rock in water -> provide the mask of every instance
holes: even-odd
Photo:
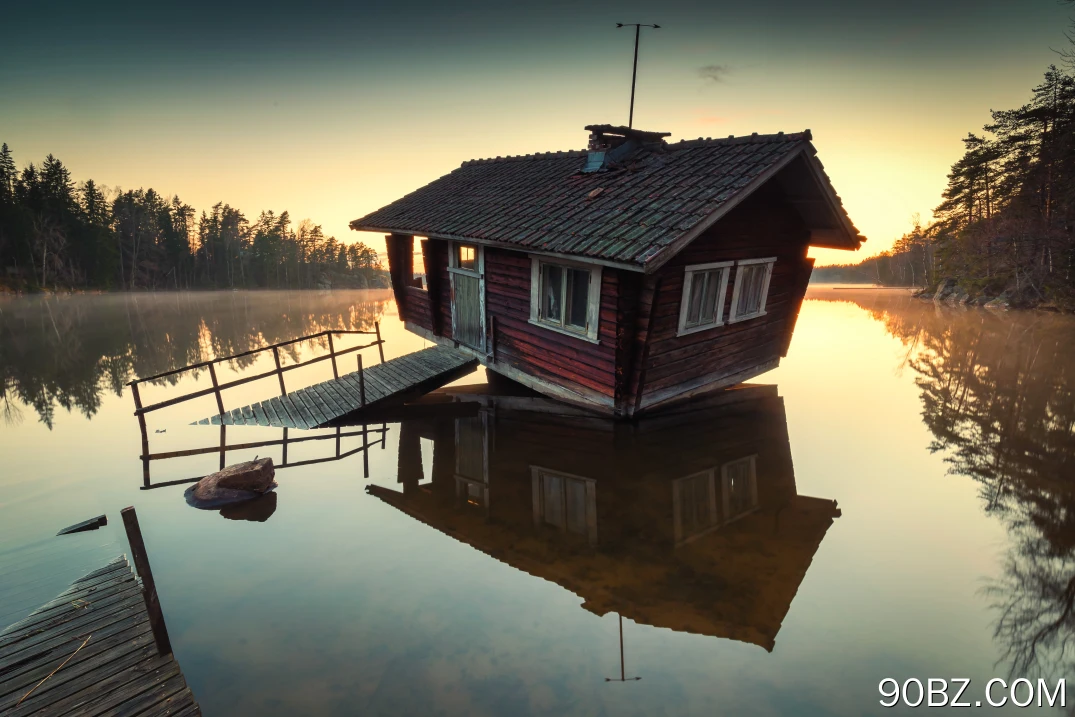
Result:
[[[259,493],[265,493],[276,485],[274,480],[275,472],[271,457],[266,457],[250,461],[232,465],[202,479],[198,485],[212,483],[223,488],[253,491]]]
[[[227,519],[258,522],[265,522],[275,512],[277,505],[277,493],[269,492],[250,500],[220,508],[220,515]]]
[[[274,479],[275,472],[271,458],[268,457],[229,466],[218,472],[206,476],[187,491],[185,496],[190,505],[200,508],[211,509],[256,498],[274,489],[278,485]]]

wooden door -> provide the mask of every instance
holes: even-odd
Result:
[[[456,460],[455,471],[456,495],[458,503],[482,506],[489,512],[489,453],[490,443],[488,410],[482,409],[478,416],[455,419],[455,456]]]
[[[484,263],[484,253],[480,245],[452,242],[449,269],[451,276],[452,321],[453,339],[459,343],[483,352],[485,348]]]

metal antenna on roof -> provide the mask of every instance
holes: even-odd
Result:
[[[636,28],[634,50],[634,55],[631,92],[629,120],[628,128],[633,128],[633,109],[637,71],[638,49],[639,44],[640,28],[644,26],[659,30],[660,26],[656,24],[622,23],[616,23],[617,28],[633,26]]]

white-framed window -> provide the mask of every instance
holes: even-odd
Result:
[[[724,522],[728,522],[751,512],[758,506],[756,466],[756,454],[724,464],[721,469]]]
[[[596,509],[596,480],[535,466],[531,466],[532,484],[533,516],[535,527],[546,526],[585,537],[590,544],[596,544],[597,538]]]
[[[601,266],[562,260],[548,260],[532,255],[530,322],[543,327],[597,343],[601,282]]]
[[[733,261],[686,266],[685,271],[677,336],[705,330],[723,325],[723,313],[729,274]]]
[[[456,269],[476,274],[480,273],[480,251],[477,245],[456,242],[452,242],[451,247],[450,268]]]
[[[776,257],[738,260],[728,322],[732,323],[765,315],[765,310],[771,276]]]
[[[679,545],[690,542],[756,510],[758,505],[756,466],[757,455],[755,454],[677,479],[672,482],[673,503],[673,527],[675,543]]]
[[[674,480],[672,484],[673,491],[674,537],[677,544],[687,541],[700,536],[713,529],[721,523],[715,480],[715,471],[711,469]]]

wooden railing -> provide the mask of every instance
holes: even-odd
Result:
[[[383,422],[380,428],[372,428],[363,423],[360,430],[345,431],[338,425],[334,433],[295,437],[289,437],[289,428],[282,428],[282,438],[277,440],[267,440],[230,444],[226,443],[226,425],[219,426],[220,434],[219,445],[151,454],[145,453],[139,457],[143,463],[143,490],[198,482],[202,477],[173,480],[156,483],[151,483],[149,461],[219,453],[219,466],[221,470],[226,466],[226,452],[256,448],[282,446],[282,460],[274,466],[281,469],[338,460],[363,452],[363,476],[369,479],[369,449],[378,445],[385,449],[388,426]],[[289,462],[288,453],[289,446],[310,441],[322,441],[335,439],[335,454],[324,457]],[[354,449],[342,451],[342,439],[361,435],[362,444]],[[371,436],[380,436],[372,441]]]
[[[141,435],[143,459],[148,482],[148,463],[149,457],[148,434],[145,417],[147,413],[207,395],[215,395],[218,413],[221,417],[226,413],[222,397],[224,390],[276,375],[278,379],[281,397],[287,393],[283,373],[331,359],[334,378],[339,379],[338,357],[376,346],[379,354],[380,362],[384,362],[383,340],[380,333],[379,322],[375,322],[373,331],[363,330],[342,330],[332,329],[250,350],[193,364],[150,376],[138,378],[128,383],[133,397]],[[148,405],[142,406],[139,385],[200,368],[208,368],[212,386]],[[222,383],[218,379],[215,368],[216,364],[254,355],[268,351],[272,352],[275,364],[274,369]],[[280,357],[280,348],[321,337],[327,337],[330,353],[283,367]],[[362,335],[377,336],[373,342],[335,351],[333,335]],[[364,405],[364,381],[362,357],[359,353],[357,362],[362,399]]]
[[[347,330],[328,330],[263,347],[205,361],[146,377],[142,377],[129,382],[136,407],[135,415],[139,416],[198,397],[215,394],[219,413],[224,414],[221,391],[275,375],[279,378],[281,396],[287,393],[283,376],[285,372],[326,360],[331,360],[334,378],[339,378],[337,357],[374,346],[378,346],[380,361],[384,363],[383,340],[380,334],[379,323],[375,323],[375,331]],[[200,368],[208,368],[214,386],[145,406],[141,402],[138,385]],[[260,353],[266,351],[273,351],[275,369],[223,383],[218,382],[215,369],[216,364]],[[329,354],[286,366],[281,365],[279,351],[281,347],[321,337],[327,337],[330,350]],[[333,334],[374,335],[378,338],[372,342],[336,352],[332,338]],[[358,363],[361,370],[361,356]]]

